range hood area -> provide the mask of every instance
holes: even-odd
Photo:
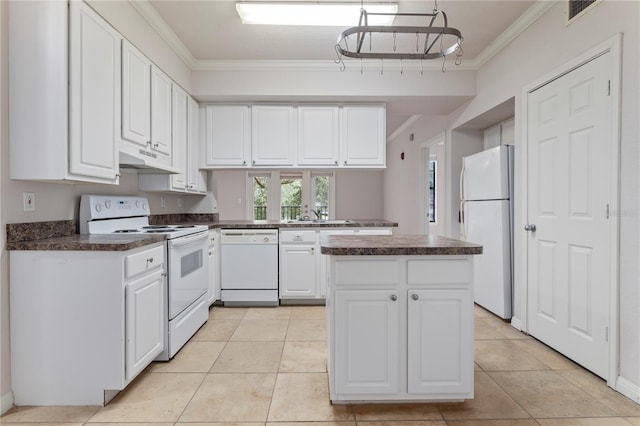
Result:
[[[181,171],[168,165],[160,165],[153,162],[153,158],[146,159],[144,155],[134,156],[128,153],[120,151],[119,154],[119,167],[122,169],[137,169],[139,174],[145,173],[154,174],[177,174]]]

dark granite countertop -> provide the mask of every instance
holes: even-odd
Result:
[[[349,228],[372,227],[397,227],[398,223],[379,219],[351,219],[346,221],[272,221],[226,220],[215,222],[200,222],[198,223],[208,225],[210,229],[218,228],[233,229],[248,229],[275,228],[279,229],[288,228]]]
[[[51,251],[55,250],[76,251],[124,251],[163,241],[165,240],[165,235],[126,235],[102,234],[98,235],[80,234],[75,234],[66,236],[26,241],[7,242],[7,250],[44,250]]]
[[[166,240],[164,235],[151,235],[109,234],[93,235],[77,234],[78,225],[77,220],[63,220],[59,221],[7,224],[7,250],[77,250],[100,251],[122,251],[140,247]],[[299,228],[303,227],[309,228],[384,227],[397,227],[397,223],[384,220],[350,220],[338,223],[331,221],[320,222],[310,221],[257,221],[235,220],[217,221],[218,215],[202,214],[169,215],[151,216],[149,221],[153,224],[173,223],[198,224],[207,226],[211,229],[221,228],[238,229],[262,229]]]
[[[424,235],[366,235],[362,236],[352,235],[330,235],[322,238],[320,242],[322,254],[351,256],[374,255],[469,255],[482,254],[482,246],[475,244],[440,236]]]

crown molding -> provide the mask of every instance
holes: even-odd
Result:
[[[130,3],[158,34],[173,51],[184,63],[188,68],[193,69],[196,63],[198,62],[189,50],[159,14],[147,0],[129,0]]]
[[[208,60],[195,61],[192,71],[311,71],[340,71],[341,65],[331,60]],[[362,61],[352,60],[345,60],[345,68],[343,72],[381,72],[381,62],[373,60]],[[402,72],[413,73],[420,72],[420,65],[414,61],[405,61],[401,68],[399,60],[387,60],[382,63],[382,72]],[[471,60],[458,66],[454,64],[452,59],[448,59],[445,67],[447,71],[467,71],[476,69]],[[442,71],[442,60],[430,60],[423,62],[422,70],[427,71]]]
[[[474,59],[476,69],[478,69],[492,58],[539,18],[556,4],[554,1],[536,0],[521,16],[504,31]]]
[[[183,43],[147,0],[129,0],[132,5],[168,45],[192,71],[332,71],[340,69],[340,65],[331,60],[197,60]],[[471,60],[463,60],[461,65],[455,66],[452,60],[447,60],[445,67],[446,71],[475,71],[485,64],[534,22],[557,3],[553,1],[536,0],[531,7],[527,10],[476,57]],[[405,65],[410,61],[406,61],[401,68],[399,60],[386,61],[381,65],[380,61],[361,61],[345,59],[345,72],[397,72],[404,71],[413,73],[420,72],[420,66],[415,64]],[[439,60],[422,61],[422,70],[427,71],[441,70],[443,63]]]

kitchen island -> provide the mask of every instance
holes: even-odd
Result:
[[[330,235],[321,239],[321,253],[329,256],[327,276],[327,331],[330,398],[333,403],[458,401],[473,398],[473,256],[482,253],[482,246],[443,237],[419,235],[368,236]]]

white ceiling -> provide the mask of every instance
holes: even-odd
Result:
[[[335,56],[334,46],[339,33],[346,28],[336,27],[315,27],[243,25],[235,10],[236,0],[148,0],[152,7],[189,52],[196,61],[267,61],[277,60],[304,61],[333,60]],[[446,13],[450,26],[458,29],[463,33],[464,63],[471,63],[533,4],[534,0],[438,0],[438,8]],[[414,114],[448,114],[469,99],[459,96],[434,99],[408,98],[401,97],[384,99],[387,104],[387,133],[390,134]],[[399,13],[431,13],[435,2],[422,0],[398,0]],[[403,22],[396,18],[395,25],[416,25],[415,21]],[[357,26],[357,15],[353,23]]]

